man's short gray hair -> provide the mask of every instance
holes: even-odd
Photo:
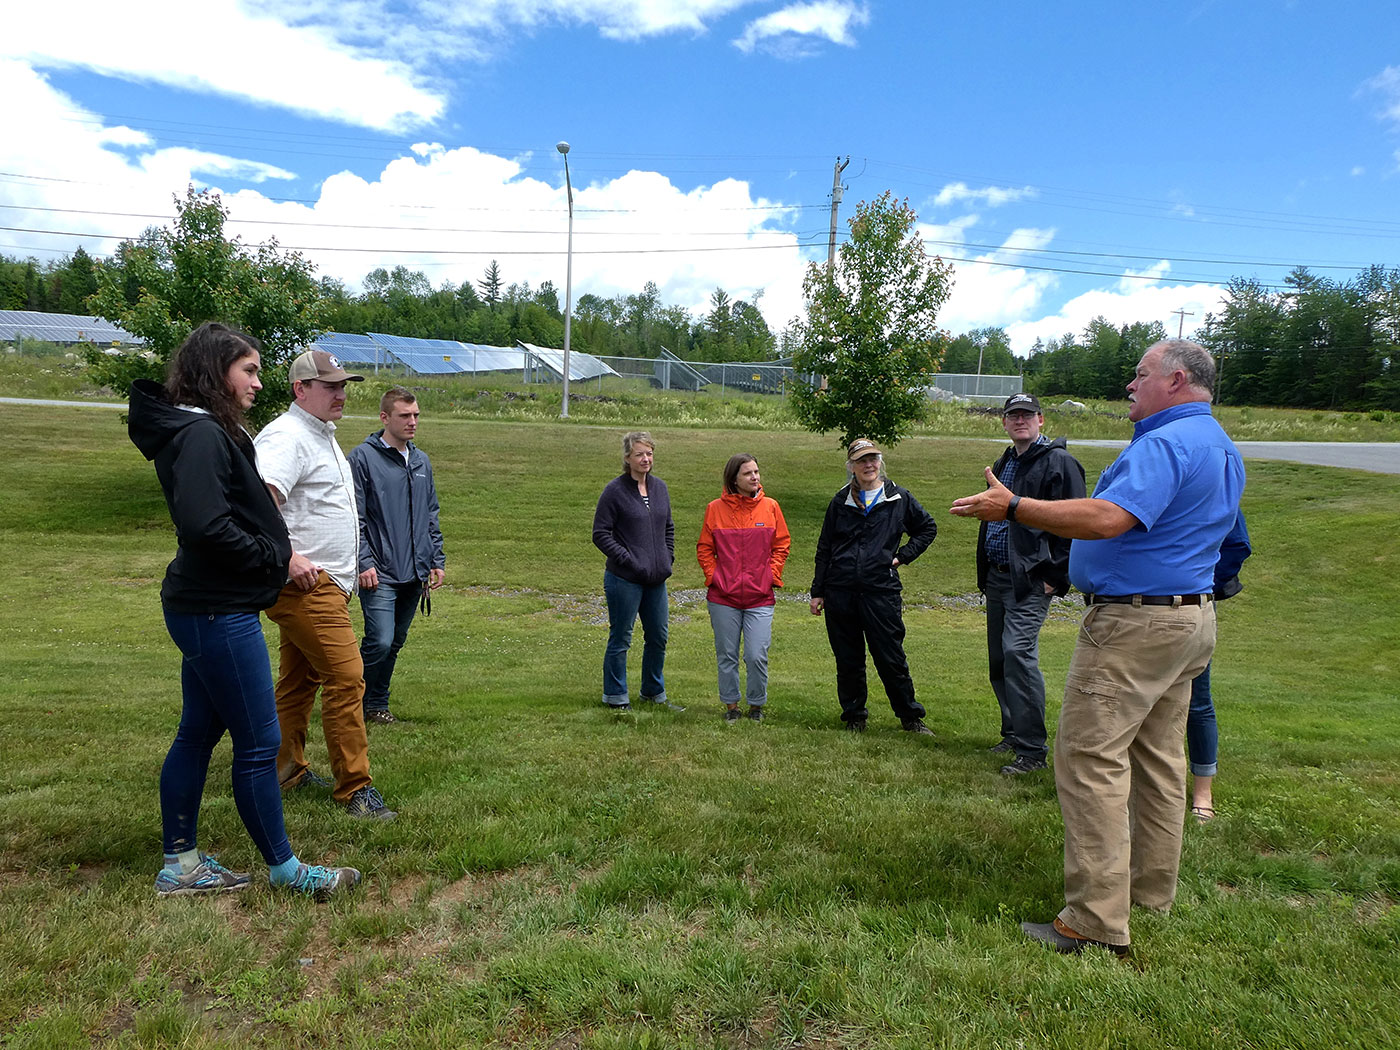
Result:
[[[1209,394],[1213,393],[1216,377],[1216,365],[1210,352],[1198,343],[1182,339],[1166,339],[1154,345],[1161,350],[1160,369],[1163,374],[1180,369],[1186,372],[1189,384]]]

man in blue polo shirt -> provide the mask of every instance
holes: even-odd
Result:
[[[1187,340],[1165,340],[1147,349],[1128,388],[1135,437],[1104,472],[1089,499],[1046,501],[1016,497],[987,469],[987,491],[955,501],[952,513],[987,520],[1010,520],[1072,538],[1069,575],[1088,603],[1068,675],[1055,746],[1055,776],[1065,827],[1065,906],[1052,923],[1021,923],[1026,935],[1068,954],[1092,945],[1127,954],[1131,905],[1167,911],[1175,898],[1185,807],[1184,735],[1192,679],[1206,667],[1214,647],[1213,569],[1221,542],[1232,526],[1244,486],[1244,468],[1238,452],[1209,412],[1215,365],[1207,350]]]

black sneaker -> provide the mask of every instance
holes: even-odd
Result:
[[[864,719],[849,721],[844,723],[844,729],[849,732],[858,733],[862,733],[866,731],[867,721]]]
[[[364,715],[366,724],[393,724],[399,721],[388,708],[384,709],[376,709],[366,710]]]
[[[764,710],[762,706],[758,706],[750,705],[747,709],[746,716],[748,719],[756,722],[762,722],[764,715]]]
[[[371,786],[367,786],[355,792],[345,807],[347,814],[355,818],[378,820],[393,820],[397,814],[388,808],[379,792]]]
[[[995,754],[1009,753],[1014,751],[1012,744],[1006,740],[1002,740],[988,748],[989,752]]]
[[[925,735],[934,736],[933,731],[919,718],[915,718],[901,721],[903,731],[920,735]]]
[[[1035,759],[1018,755],[1013,763],[1001,767],[1000,773],[1005,776],[1017,776],[1047,769],[1048,765],[1045,759]]]
[[[723,719],[726,725],[736,725],[741,719],[741,712],[736,708],[726,708],[723,714]]]

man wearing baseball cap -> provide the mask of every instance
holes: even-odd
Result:
[[[989,678],[1001,712],[1001,738],[990,750],[1011,760],[1000,771],[1009,777],[1047,769],[1044,680],[1038,665],[1038,638],[1053,596],[1067,594],[1070,540],[1011,520],[983,522],[979,531],[976,561],[978,588],[986,597]],[[1067,451],[1064,437],[1050,441],[1040,432],[1045,420],[1036,397],[1019,392],[1006,399],[1002,415],[1003,428],[1012,442],[991,470],[1014,495],[1044,500],[1079,499],[1087,495],[1083,466]]]
[[[363,665],[349,616],[348,603],[357,581],[360,532],[352,471],[335,438],[335,421],[342,416],[348,381],[360,382],[365,377],[347,372],[335,356],[323,350],[307,350],[291,363],[289,374],[295,399],[289,410],[265,427],[255,439],[259,470],[282,511],[293,546],[287,585],[267,614],[280,628],[280,666],[276,689],[276,704],[282,738],[277,771],[284,790],[327,783],[310,769],[305,756],[307,730],[319,688],[322,703],[322,722],[334,781],[333,796],[354,817],[391,820],[395,815],[372,784],[363,709]]]

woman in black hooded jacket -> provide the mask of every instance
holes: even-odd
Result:
[[[276,764],[280,738],[269,660],[258,613],[274,603],[286,579],[292,549],[281,515],[257,470],[254,448],[242,418],[260,389],[260,341],[221,324],[208,322],[195,330],[173,356],[165,386],[141,379],[132,385],[128,429],[132,441],[155,467],[176,531],[178,548],[160,589],[166,626],[182,655],[182,712],[179,727],[162,769],[160,786],[165,862],[154,883],[159,897],[241,890],[251,883],[249,874],[231,871],[197,848],[197,819],[212,750],[227,730],[233,744],[233,792],[239,814],[269,868],[271,882],[322,897],[354,886],[361,878],[355,869],[305,865],[294,854],[286,836]]]

